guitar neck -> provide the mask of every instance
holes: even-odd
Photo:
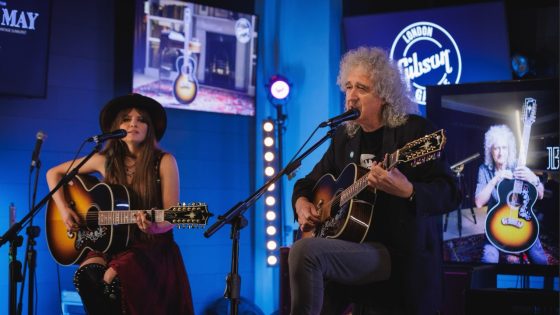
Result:
[[[527,155],[529,142],[530,138],[531,126],[530,124],[524,124],[523,131],[522,140],[521,138],[520,148],[517,165],[519,167],[525,166],[526,164]]]
[[[383,168],[388,171],[392,169],[400,163],[411,163],[411,166],[414,167],[423,163],[437,158],[445,143],[446,139],[443,128],[437,131],[419,138],[408,143],[404,146],[392,153],[386,155],[382,163]],[[344,204],[349,201],[365,189],[368,186],[367,173],[357,180],[340,194],[340,205]]]
[[[125,211],[98,211],[98,225],[109,225],[128,224],[132,224],[136,223],[136,215],[140,215],[142,212],[146,211],[150,214],[152,222],[160,222],[164,221],[165,210],[129,210]]]
[[[187,6],[184,10],[184,16],[183,20],[184,26],[184,38],[185,36],[184,43],[184,53],[186,57],[190,57],[190,51],[188,46],[191,39],[191,25],[192,17],[191,8]]]
[[[367,178],[368,174],[367,173],[361,177],[357,180],[340,194],[340,198],[341,202],[340,204],[344,204],[349,201],[365,189],[368,185]],[[398,164],[398,150],[393,153],[386,156],[386,157],[382,163],[383,164],[383,168],[389,171],[393,168]]]
[[[368,184],[367,179],[367,174],[357,180],[351,185],[343,191],[341,192],[340,197],[340,205],[344,204],[353,198],[366,188]]]

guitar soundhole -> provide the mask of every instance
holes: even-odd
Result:
[[[522,195],[519,194],[512,191],[512,192],[509,193],[507,197],[507,203],[510,208],[519,208],[522,204],[523,199]]]

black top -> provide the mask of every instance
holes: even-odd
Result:
[[[415,198],[413,202],[379,191],[377,197],[373,219],[373,227],[368,234],[368,239],[381,242],[389,249],[392,259],[391,289],[380,288],[377,295],[370,297],[375,300],[389,299],[404,306],[408,314],[433,314],[440,309],[443,294],[442,287],[443,278],[442,263],[442,225],[441,214],[451,211],[459,204],[460,195],[443,153],[440,158],[414,167],[402,163],[396,167],[414,184]],[[294,210],[294,217],[298,217],[295,211],[295,201],[301,196],[306,196],[309,200],[313,200],[313,190],[316,182],[322,175],[329,173],[336,177],[340,174],[344,167],[350,163],[360,164],[361,141],[363,132],[359,131],[354,137],[349,138],[343,127],[338,129],[327,151],[309,174],[295,183],[292,199]],[[420,116],[411,115],[404,125],[394,128],[384,127],[382,139],[381,154],[391,153],[410,142],[434,131],[432,124]],[[364,147],[371,147],[377,144],[368,144]]]

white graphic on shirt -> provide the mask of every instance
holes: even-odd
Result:
[[[360,159],[360,166],[365,167],[363,168],[371,169],[371,167],[374,161],[375,157],[375,155],[373,154],[361,154]]]

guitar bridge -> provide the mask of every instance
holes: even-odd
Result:
[[[522,228],[524,224],[522,221],[517,219],[508,217],[504,217],[503,219],[502,217],[501,223],[504,225],[508,225],[513,226],[518,228]]]

